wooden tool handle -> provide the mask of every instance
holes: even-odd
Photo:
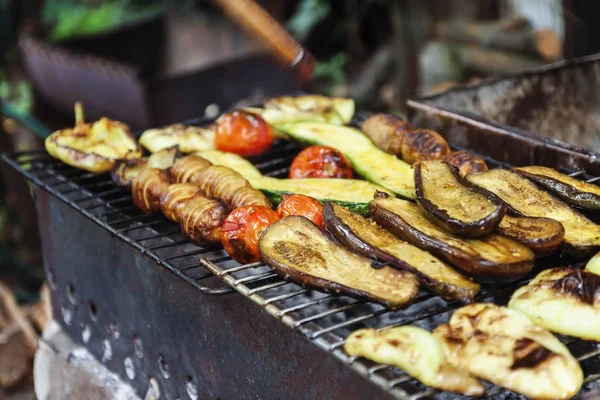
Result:
[[[297,71],[300,82],[304,83],[308,81],[312,75],[315,65],[315,61],[312,55],[275,20],[259,5],[254,0],[214,0],[214,2],[220,6],[225,13],[248,32],[252,35],[266,44],[271,52],[277,59],[282,64],[287,67],[293,68]]]

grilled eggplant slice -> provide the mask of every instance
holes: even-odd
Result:
[[[530,272],[534,263],[534,253],[524,245],[505,237],[493,234],[479,239],[470,239],[462,238],[441,229],[422,214],[417,205],[411,202],[390,197],[384,194],[380,194],[371,202],[370,214],[377,222],[404,240],[445,260],[459,269],[473,276],[478,280],[484,282],[507,282],[516,280]]]
[[[167,169],[171,167],[179,156],[178,147],[172,147],[174,148],[165,149],[153,154],[149,157],[144,157],[139,159],[129,160],[123,160],[117,161],[111,172],[112,179],[117,185],[129,188],[134,177],[146,168],[150,168]]]
[[[135,177],[132,182],[132,196],[134,205],[145,213],[150,213],[160,211],[160,199],[163,193],[167,190],[170,183],[170,178],[167,171],[155,168],[146,168]]]
[[[131,134],[128,125],[102,117],[99,121],[92,123],[85,123],[81,104],[77,102],[75,106],[76,122],[74,128],[66,128],[52,133],[45,141],[45,148],[51,156],[73,167],[96,173],[109,172],[114,166],[116,161],[122,159],[137,159],[142,156],[142,152],[136,140]]]
[[[536,324],[551,331],[588,340],[600,341],[600,276],[575,268],[561,267],[543,271],[527,285],[518,289],[513,295],[509,303],[509,307],[524,313]]]
[[[404,136],[402,147],[402,154],[401,158],[407,163],[412,165],[416,162],[427,160],[439,160],[451,152],[450,148],[446,140],[438,133],[434,131],[426,129],[418,129],[407,132]]]
[[[495,194],[514,210],[523,216],[550,218],[560,222],[563,226],[565,231],[565,242],[567,252],[577,257],[585,257],[591,255],[600,248],[600,226],[596,224],[560,200],[538,187],[532,182],[515,172],[501,169],[495,169],[485,172],[468,175],[467,180]]]
[[[496,229],[496,233],[508,237],[521,243],[527,246],[538,256],[544,256],[552,253],[561,247],[564,243],[564,228],[560,222],[549,218],[535,217],[526,217],[505,215]]]
[[[528,166],[524,167],[516,168],[517,172],[548,190],[561,199],[570,204],[588,211],[600,211],[600,187],[594,184],[590,184],[561,173],[551,168],[539,166]]]
[[[504,203],[498,198],[490,193],[468,182],[461,178],[456,168],[446,162],[438,160],[420,162],[415,166],[414,174],[416,193],[416,199],[422,211],[434,222],[439,226],[448,231],[463,236],[476,238],[491,233],[499,224],[505,213]]]
[[[182,232],[185,235],[193,242],[201,246],[210,247],[215,247],[220,245],[220,235],[222,224],[228,213],[227,207],[219,200],[196,194],[182,209],[180,221]]]
[[[459,169],[459,176],[463,177],[471,173],[475,173],[489,170],[484,160],[472,153],[465,151],[454,151],[444,157],[444,161]]]
[[[175,222],[181,222],[182,209],[186,207],[188,203],[198,195],[202,195],[201,190],[195,185],[187,183],[176,183],[168,186],[166,190],[162,194],[160,198],[160,209],[165,217]]]
[[[358,253],[368,257],[375,257],[382,265],[386,264],[398,269],[405,270],[414,273],[423,285],[446,300],[467,303],[471,302],[479,290],[480,286],[463,276],[429,253],[401,240],[397,237],[371,220],[362,217],[339,205],[327,202],[324,207],[323,219],[326,230],[343,244]]]
[[[162,128],[146,130],[141,136],[139,140],[140,144],[153,153],[176,146],[178,147],[180,152],[185,153],[215,149],[215,126],[202,127],[188,126],[180,124],[175,124]]]
[[[526,315],[511,309],[490,304],[479,303],[465,306],[454,312],[448,324],[442,325],[435,329],[434,333],[442,342],[447,362],[459,369],[530,398],[541,399],[569,399],[579,391],[583,381],[583,373],[577,361],[563,344],[548,331],[534,324]]]
[[[361,129],[373,142],[378,148],[386,152],[402,158],[402,145],[405,135],[413,129],[410,123],[395,115],[382,113],[378,113],[371,116],[362,124]]]
[[[458,370],[446,363],[444,351],[439,340],[428,331],[414,326],[403,326],[379,331],[372,329],[363,329],[353,332],[348,338],[343,348],[350,356],[362,356],[375,362],[395,366],[405,371],[411,376],[430,386],[447,391],[472,396],[482,396],[485,390],[484,386],[476,379]]]
[[[187,156],[177,160],[171,168],[170,172],[175,183],[192,183],[193,178],[212,165],[212,163],[201,157],[197,156]]]
[[[381,303],[391,308],[406,307],[418,293],[419,283],[414,275],[406,271],[401,271],[388,266],[378,269],[372,267],[372,260],[354,253],[329,239],[321,229],[305,217],[297,216],[289,216],[276,222],[264,231],[259,241],[259,247],[263,260],[285,279],[290,279],[303,285],[330,292],[357,297]]]

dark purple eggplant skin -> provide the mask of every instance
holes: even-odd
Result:
[[[507,230],[503,228],[502,221],[496,230],[496,233],[508,237],[525,245],[531,249],[536,255],[539,258],[550,255],[559,249],[564,245],[564,228],[560,222],[549,218],[539,217],[528,217],[509,215],[508,211],[504,218],[522,218],[524,225],[527,221],[550,225],[555,228],[553,234],[544,236],[536,235],[539,232],[529,230],[530,235],[520,235],[519,232]]]
[[[544,189],[549,191],[557,197],[569,204],[584,211],[596,212],[600,212],[600,196],[592,193],[581,192],[572,186],[549,177],[531,173],[517,169],[514,170]]]
[[[358,237],[356,232],[348,225],[343,222],[341,218],[336,215],[333,205],[329,202],[324,204],[323,216],[323,220],[325,228],[330,233],[341,243],[352,250],[367,257],[373,258],[385,265],[389,265],[395,268],[411,272],[419,279],[420,283],[426,287],[432,292],[439,295],[445,300],[465,304],[471,303],[478,292],[479,288],[474,290],[460,287],[450,283],[439,281],[425,274],[403,261]],[[370,222],[363,217],[357,215],[357,217],[365,220],[365,225]],[[386,229],[379,226],[379,229]]]
[[[372,202],[370,205],[369,214],[376,222],[404,240],[448,262],[473,277],[476,281],[484,283],[499,283],[512,282],[522,278],[531,272],[534,264],[534,260],[525,260],[518,263],[500,264],[478,257],[474,257],[441,241],[426,235],[408,224],[397,215]],[[380,197],[389,196],[385,193],[379,193],[375,195]]]
[[[504,216],[506,211],[505,205],[503,201],[495,195],[486,190],[472,184],[461,177],[457,168],[445,161],[442,161],[458,185],[463,186],[465,190],[473,192],[482,195],[492,202],[496,206],[495,210],[486,217],[477,221],[467,222],[454,218],[450,217],[446,211],[438,207],[425,197],[421,174],[422,163],[418,163],[415,167],[414,172],[416,199],[417,203],[423,212],[434,222],[444,230],[466,237],[472,238],[476,238],[484,236],[494,231],[497,227]]]

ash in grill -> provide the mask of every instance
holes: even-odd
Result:
[[[113,185],[108,174],[98,175],[70,168],[42,152],[28,152],[2,156],[4,160],[24,174],[28,179],[69,205],[115,237],[127,243],[168,271],[206,295],[222,295],[236,291],[250,299],[269,314],[300,333],[321,349],[332,354],[350,368],[367,378],[393,396],[399,398],[421,399],[426,398],[455,399],[459,396],[446,394],[424,386],[398,369],[359,358],[347,356],[342,350],[346,337],[353,331],[364,327],[381,328],[411,324],[430,330],[445,322],[458,306],[426,292],[421,292],[410,307],[404,310],[391,311],[381,305],[306,289],[294,283],[283,280],[262,262],[241,266],[221,250],[204,249],[192,244],[181,235],[179,226],[157,215],[144,215],[132,205],[130,193]],[[587,393],[598,389],[600,374],[600,347],[594,343],[563,337],[562,340],[580,362],[586,376],[586,382],[579,396],[584,399]],[[125,376],[131,379],[142,375],[135,370],[155,371],[157,377],[168,388],[177,371],[170,367],[162,354],[154,357],[160,361],[152,367],[142,367],[147,344],[142,345],[140,338],[133,335],[134,348],[125,358]],[[278,143],[270,153],[252,160],[264,175],[279,177],[286,176],[291,161],[301,148],[294,143]],[[502,285],[485,285],[475,300],[505,305],[516,288],[526,283],[526,279],[517,283]],[[522,398],[493,386],[488,392],[488,398],[507,399]],[[573,261],[562,255],[544,261],[544,266],[564,265]],[[178,386],[181,394],[192,385],[197,396],[196,383],[187,375],[185,381]],[[570,175],[592,182],[599,181],[579,171]],[[88,305],[92,320],[96,321],[97,305],[90,301]],[[54,290],[58,290],[53,273],[49,268],[49,280]],[[490,167],[502,166],[488,157],[483,157]],[[186,300],[202,302],[205,298],[201,296]],[[117,353],[120,349],[118,345],[110,353]],[[185,327],[173,327],[172,333]],[[202,385],[210,387],[212,383],[204,381]],[[80,322],[75,320],[69,323],[75,326]],[[535,269],[529,279],[539,272]],[[142,289],[145,282],[138,282]]]

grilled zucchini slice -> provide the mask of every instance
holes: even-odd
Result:
[[[142,155],[141,149],[132,135],[127,125],[104,117],[93,123],[84,123],[82,104],[78,103],[75,106],[76,122],[74,128],[67,128],[56,131],[46,138],[45,147],[48,153],[53,157],[73,167],[96,173],[109,172],[114,166],[117,160],[126,159],[139,159]]]
[[[531,271],[534,263],[534,253],[528,248],[520,243],[499,235],[491,234],[479,239],[466,239],[442,230],[424,215],[414,203],[400,199],[387,197],[383,193],[371,202],[370,214],[377,222],[404,240],[445,260],[459,269],[473,276],[479,281],[488,282],[504,282],[513,281],[522,277]]]
[[[341,179],[323,179],[313,178],[291,179],[281,179],[264,176],[249,161],[235,154],[221,152],[215,151],[198,152],[196,154],[216,165],[227,166],[240,174],[250,183],[253,188],[261,190],[273,204],[280,204],[283,195],[296,193],[312,197],[323,203],[329,201],[337,203],[361,215],[367,215],[370,202],[374,194],[378,191],[390,193],[381,187],[363,180]]]
[[[111,171],[111,178],[117,185],[129,188],[133,179],[143,170],[146,168],[168,169],[173,165],[175,161],[180,155],[177,147],[162,150],[147,157],[131,160],[120,160],[115,163],[115,167]]]
[[[418,293],[419,283],[414,275],[406,271],[401,271],[388,266],[378,269],[373,268],[371,259],[361,256],[335,243],[319,227],[303,216],[289,216],[274,223],[265,230],[259,239],[259,247],[263,260],[285,279],[290,279],[303,285],[330,292],[357,297],[381,303],[391,308],[406,307]]]
[[[423,285],[446,300],[466,303],[471,302],[481,287],[462,275],[432,255],[400,239],[371,220],[364,218],[339,205],[327,202],[324,207],[323,219],[326,230],[335,236],[340,242],[358,253],[368,257],[374,257],[384,265],[386,264],[402,270],[406,270],[414,273]]]
[[[508,237],[521,243],[527,246],[538,256],[544,256],[552,253],[561,247],[564,243],[564,228],[560,222],[549,218],[533,217],[528,217],[505,215],[496,229],[496,233]]]
[[[505,206],[499,198],[461,178],[456,168],[445,162],[436,160],[432,161],[422,161],[416,164],[414,174],[417,202],[423,212],[439,226],[448,231],[463,236],[476,238],[491,233],[499,224],[505,213]]]
[[[350,123],[353,117],[355,110],[355,104],[353,100],[349,98],[328,97],[320,95],[303,95],[299,96],[284,96],[271,99],[265,102],[264,108],[252,108],[246,109],[252,112],[259,113],[268,124],[277,125],[283,123],[305,121],[316,121],[344,125]]]
[[[600,276],[575,268],[560,267],[548,270],[542,272],[527,285],[518,289],[513,295],[509,303],[509,307],[522,312],[529,316],[534,323],[551,331],[588,340],[600,341]]]
[[[541,399],[569,399],[578,392],[583,382],[583,373],[577,361],[563,344],[548,331],[536,325],[524,314],[515,310],[490,304],[478,303],[465,306],[454,312],[448,324],[442,325],[435,329],[434,333],[442,342],[447,362],[459,369],[530,398]]]
[[[588,183],[561,173],[551,168],[539,166],[528,166],[524,167],[516,168],[517,172],[553,193],[553,194],[570,204],[583,209],[591,211],[600,211],[600,188],[596,185]]]
[[[202,127],[188,126],[180,124],[175,124],[164,127],[146,130],[141,136],[139,140],[140,144],[152,153],[176,146],[178,147],[181,153],[189,153],[206,150],[210,150],[215,148],[215,126],[210,126]]]
[[[484,386],[476,379],[454,368],[446,363],[443,349],[439,340],[428,331],[414,326],[403,326],[379,331],[372,329],[363,329],[353,332],[347,339],[343,349],[350,355],[364,357],[375,362],[395,366],[405,371],[411,376],[419,380],[424,384],[447,391],[472,396],[482,396],[485,390]]]
[[[355,170],[369,181],[381,186],[404,198],[413,199],[415,195],[413,173],[410,165],[394,156],[379,149],[368,137],[358,130],[348,127],[329,124],[308,122],[299,122],[279,125],[276,127],[294,139],[303,142],[315,145],[321,145],[335,148],[344,154],[349,160]]]
[[[520,214],[525,216],[550,218],[560,222],[564,226],[566,250],[575,257],[585,257],[591,255],[600,248],[600,226],[594,223],[583,215],[570,207],[565,203],[538,187],[532,182],[515,172],[507,170],[496,169],[485,172],[468,175],[467,180],[483,188],[492,192],[502,199],[507,205]]]

